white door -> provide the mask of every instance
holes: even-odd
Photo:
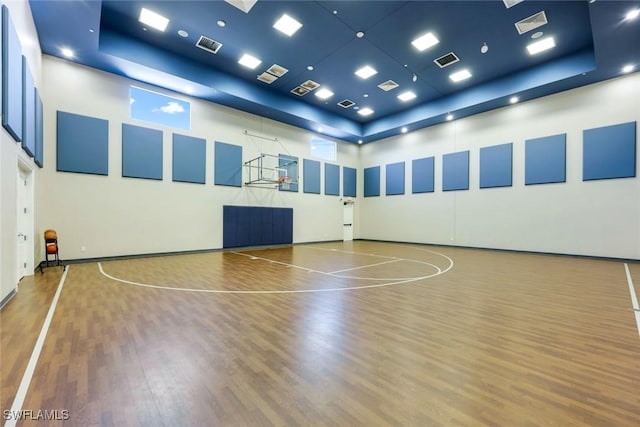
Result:
[[[27,239],[31,239],[32,236],[29,236],[29,220],[30,210],[28,192],[28,181],[29,175],[20,169],[18,169],[17,196],[17,273],[18,281],[26,275],[27,268],[28,246]]]
[[[353,203],[346,203],[345,201],[343,212],[343,241],[349,241],[353,240]]]

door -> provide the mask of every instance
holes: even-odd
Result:
[[[29,174],[18,168],[17,191],[17,267],[17,278],[19,280],[26,275],[27,268],[28,250],[29,246],[27,240],[31,238],[29,235],[29,218],[30,212],[28,188],[28,184]]]
[[[353,240],[353,203],[345,202],[343,212],[343,241],[349,241]]]

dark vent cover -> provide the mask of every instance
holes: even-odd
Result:
[[[197,41],[196,46],[202,49],[210,52],[216,54],[223,44],[212,39],[205,36],[200,36],[199,40]]]
[[[449,53],[444,55],[434,60],[435,63],[441,68],[443,68],[459,61],[459,58],[452,52]]]
[[[346,99],[342,101],[337,104],[344,108],[348,108],[354,105],[356,103],[348,99]]]

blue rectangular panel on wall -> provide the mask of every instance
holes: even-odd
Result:
[[[583,132],[583,180],[592,180],[636,177],[636,121],[615,125],[585,130]]]
[[[343,167],[343,197],[356,197],[357,193],[357,169],[348,167]]]
[[[374,197],[380,195],[380,166],[364,168],[364,197]]]
[[[305,193],[320,194],[320,187],[321,177],[320,162],[315,160],[303,159],[303,192]]]
[[[250,246],[260,246],[276,244],[291,244],[293,240],[293,209],[288,208],[255,207],[249,206],[223,206],[223,248]]]
[[[499,145],[480,148],[480,188],[505,187],[512,186],[512,157],[513,143],[509,143]]]
[[[41,168],[43,167],[44,163],[43,161],[44,155],[43,151],[44,147],[44,139],[43,116],[43,104],[39,92],[36,87],[35,91],[34,89],[35,107],[35,155],[34,159],[36,164]]]
[[[325,163],[325,186],[324,195],[332,195],[339,196],[340,192],[340,166],[335,164]]]
[[[557,135],[531,139],[525,141],[525,185],[537,184],[566,182],[566,134],[561,134]]]
[[[386,195],[401,195],[405,193],[405,162],[399,162],[398,163],[390,164],[386,165]]]
[[[206,155],[206,140],[204,139],[173,133],[173,181],[203,184],[205,183]]]
[[[23,110],[22,115],[22,147],[25,152],[32,157],[35,157],[35,143],[35,89],[33,77],[24,56],[22,56],[22,106]]]
[[[127,177],[159,180],[163,180],[163,132],[159,130],[146,128],[128,124],[122,124],[122,176]]]
[[[448,191],[469,190],[469,151],[464,151],[462,152],[451,153],[443,155],[443,191]]]
[[[65,112],[57,111],[57,171],[104,175],[108,175],[108,121],[106,120]]]
[[[419,193],[434,192],[434,181],[435,171],[434,166],[435,160],[434,156],[426,158],[416,159],[412,161],[412,193]]]
[[[298,192],[299,188],[298,180],[299,176],[298,157],[283,154],[279,154],[278,159],[278,167],[284,171],[286,171],[286,176],[290,177],[296,183],[291,183],[286,187],[279,184],[279,190],[282,191]],[[280,177],[284,172],[279,173]]]
[[[17,142],[22,141],[23,111],[22,99],[23,95],[22,84],[23,80],[22,65],[22,51],[18,36],[7,7],[3,4],[2,9],[2,120],[2,125]]]
[[[214,184],[218,185],[242,187],[242,146],[215,141],[214,168]]]

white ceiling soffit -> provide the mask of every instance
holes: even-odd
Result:
[[[542,11],[520,21],[515,23],[517,30],[520,35],[540,27],[548,23],[545,12]]]
[[[252,7],[256,4],[258,0],[226,0],[224,1],[235,7],[248,14]]]
[[[522,2],[524,0],[503,0],[504,4],[507,9],[512,7]]]

